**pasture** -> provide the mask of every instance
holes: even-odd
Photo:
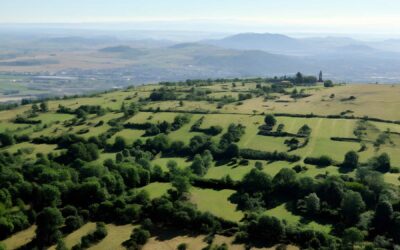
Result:
[[[193,188],[190,192],[191,196],[190,201],[198,206],[196,207],[201,211],[206,212],[210,212],[210,213],[227,220],[239,222],[243,217],[243,213],[237,210],[235,205],[231,203],[228,199],[234,192],[233,190],[219,190],[207,189]]]
[[[241,189],[240,183],[246,175],[256,168],[273,178],[283,169],[297,169],[295,178],[310,177],[315,181],[323,180],[330,176],[343,176],[356,180],[357,170],[344,170],[339,167],[348,151],[356,151],[362,164],[366,164],[374,157],[386,152],[390,158],[392,170],[382,174],[386,184],[398,187],[400,183],[400,126],[396,121],[400,119],[399,86],[382,85],[354,85],[336,86],[332,88],[316,87],[300,87],[310,96],[294,99],[287,93],[276,93],[260,96],[252,92],[258,85],[246,82],[233,87],[231,83],[217,84],[200,87],[212,92],[200,100],[184,99],[190,88],[177,86],[178,99],[157,101],[146,100],[155,89],[163,89],[160,85],[145,86],[102,93],[91,96],[48,101],[49,111],[32,115],[32,104],[20,106],[12,110],[0,111],[0,132],[13,136],[13,144],[0,147],[0,152],[7,152],[19,157],[24,164],[34,164],[41,155],[53,154],[55,158],[68,151],[59,146],[59,141],[34,141],[45,138],[57,138],[72,134],[95,143],[99,149],[97,158],[86,163],[100,168],[106,173],[117,171],[117,167],[104,167],[103,163],[107,158],[115,162],[124,161],[133,166],[141,160],[146,160],[151,171],[156,165],[161,168],[163,176],[155,179],[149,174],[147,183],[136,188],[129,187],[130,191],[147,191],[151,200],[161,197],[174,187],[168,178],[173,174],[167,166],[170,161],[176,162],[178,171],[190,176],[198,152],[192,150],[197,142],[192,137],[205,138],[219,148],[222,140],[227,136],[230,124],[242,124],[245,132],[234,142],[238,148],[238,155],[225,160],[222,151],[215,154],[201,179],[204,185],[219,183],[229,176],[233,183],[228,188],[214,189],[192,185],[186,195],[187,201],[195,205],[198,211],[209,213],[216,217],[241,225],[248,211],[238,210],[238,206],[230,201],[230,197]],[[186,150],[179,154],[154,150],[144,156],[136,153],[149,147],[146,141],[157,138],[158,134],[146,136],[147,130],[131,128],[126,124],[151,124],[157,126],[163,123],[172,124],[177,116],[187,114],[191,121],[165,133],[170,147],[172,141],[181,141]],[[160,232],[151,236],[142,249],[175,249],[181,243],[188,243],[188,249],[199,249],[207,246],[204,235],[178,231]],[[303,217],[288,210],[283,203],[275,207],[262,210],[262,214],[275,217],[285,221],[289,225],[299,225],[303,228],[331,234],[335,226],[331,224],[322,224],[312,220],[306,221]],[[107,224],[108,235],[89,249],[124,249],[120,244],[130,238],[134,224],[120,225]],[[12,235],[3,241],[8,249],[16,249],[30,242],[35,236],[35,225]],[[299,161],[271,160],[241,157],[242,149],[250,149],[270,153],[284,153],[289,156],[300,156]],[[95,222],[88,222],[75,231],[62,237],[69,249],[78,243],[82,237],[95,229]],[[82,118],[74,111],[83,105],[100,106],[104,109],[101,114],[89,113]],[[323,167],[304,163],[305,158],[327,156],[333,160],[331,165]],[[276,124],[266,136],[261,133],[266,114],[275,114]],[[233,237],[216,235],[213,242],[217,244],[227,243],[231,249],[244,249],[244,245],[232,244]],[[236,99],[242,94],[253,93],[252,98],[221,104],[226,95]],[[126,115],[121,107],[126,106],[135,102],[139,108],[134,114]],[[116,150],[114,143],[117,137],[123,139],[129,150]],[[308,142],[294,149],[289,148],[288,140],[299,137],[299,142]],[[216,134],[207,134],[206,129],[217,125],[223,130]],[[299,136],[299,130],[306,125],[310,128],[310,134],[305,137]],[[67,113],[57,112],[60,105],[70,108],[74,112]],[[204,119],[196,133],[191,129],[199,119]],[[76,175],[74,181],[79,181],[79,165],[70,172]],[[364,116],[389,120],[385,121],[359,119]],[[294,117],[294,115],[314,114],[321,117]],[[17,115],[28,118],[21,123],[16,122]],[[139,138],[143,143],[134,144]],[[40,123],[29,123],[36,119]],[[346,100],[350,96],[355,96],[350,100]],[[139,166],[147,171],[146,166]]]

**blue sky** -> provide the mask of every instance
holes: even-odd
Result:
[[[177,27],[190,27],[190,23],[196,28],[208,30],[230,28],[255,30],[272,29],[280,29],[303,32],[309,32],[325,30],[331,32],[373,32],[400,33],[400,0],[276,0],[272,1],[266,0],[129,0],[1,0],[0,7],[0,23],[55,23],[108,22],[132,22],[151,23],[156,26],[163,22],[173,23]]]

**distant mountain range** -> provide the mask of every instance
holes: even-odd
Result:
[[[214,40],[204,41],[205,44],[209,44],[225,48],[235,49],[242,50],[261,50],[273,53],[284,54],[301,54],[305,51],[309,51],[312,47],[304,41],[288,37],[288,36],[277,34],[269,34],[247,33],[244,34],[239,34],[231,36],[218,40]]]
[[[203,43],[188,43],[178,44],[168,47],[141,51],[120,47],[105,48],[99,51],[113,51],[113,55],[118,58],[130,59],[139,63],[148,71],[155,72],[165,80],[183,80],[191,78],[244,77],[292,75],[299,71],[308,74],[316,75],[321,69],[325,76],[337,81],[360,82],[397,82],[400,77],[400,57],[395,53],[387,52],[363,45],[349,45],[334,47],[318,54],[288,55],[272,53],[263,50],[251,49],[232,49],[201,42]],[[119,50],[127,51],[122,54]]]
[[[326,37],[304,38],[293,38],[285,35],[265,33],[243,33],[216,40],[210,40],[202,41],[202,43],[218,46],[225,48],[244,50],[260,50],[278,54],[293,55],[320,55],[334,53],[339,51],[344,52],[353,52],[374,53],[378,50],[396,52],[400,52],[400,40],[388,40],[377,42],[365,42],[345,37]]]
[[[296,38],[280,34],[260,33],[247,33],[232,35],[219,39],[197,40],[194,36],[193,41],[182,43],[164,38],[173,36],[166,33],[160,33],[159,40],[155,39],[158,33],[152,31],[147,38],[146,31],[135,39],[132,35],[129,39],[108,35],[104,32],[100,35],[91,35],[89,31],[86,35],[69,34],[55,35],[35,35],[17,34],[0,36],[0,46],[5,49],[0,54],[0,63],[5,71],[13,71],[12,66],[22,68],[33,64],[40,54],[40,66],[50,62],[58,62],[54,67],[65,73],[80,74],[115,74],[115,77],[135,78],[139,82],[150,82],[168,80],[183,80],[191,78],[244,77],[257,77],[294,74],[299,71],[315,75],[322,69],[324,76],[337,81],[358,82],[400,82],[400,40],[395,39],[382,41],[368,42],[345,37],[318,37]],[[71,59],[78,60],[71,66]],[[141,34],[138,30],[129,34]],[[64,66],[64,61],[70,64]]]

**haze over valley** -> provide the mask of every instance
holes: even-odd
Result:
[[[0,29],[0,46],[4,49],[0,50],[0,80],[10,87],[7,91],[0,89],[0,93],[10,95],[15,89],[21,97],[26,94],[23,89],[34,90],[33,94],[46,95],[72,94],[102,89],[118,88],[131,85],[188,79],[268,77],[287,75],[293,75],[298,72],[315,75],[322,69],[325,76],[339,82],[366,83],[397,83],[399,78],[400,58],[400,39],[366,41],[359,40],[348,37],[328,36],[313,36],[297,38],[282,34],[260,33],[249,33],[231,34],[211,32],[165,31],[149,30],[145,31],[125,30],[110,31],[104,30],[61,29],[36,26],[28,31],[21,28],[13,30],[3,25]]]

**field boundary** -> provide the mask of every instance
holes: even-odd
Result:
[[[379,118],[371,117],[344,116],[336,115],[326,115],[306,114],[274,113],[272,112],[268,114],[272,114],[278,117],[282,117],[303,118],[307,119],[310,118],[319,118],[343,120],[361,120],[377,122],[382,123],[395,124],[400,125],[400,120],[388,120]],[[140,109],[140,112],[159,113],[165,112],[168,113],[177,113],[200,114],[217,114],[240,115],[263,116],[266,114],[264,112],[260,114],[248,113],[223,112],[217,111],[213,111],[191,110],[166,110],[156,109],[158,110],[152,109]]]

